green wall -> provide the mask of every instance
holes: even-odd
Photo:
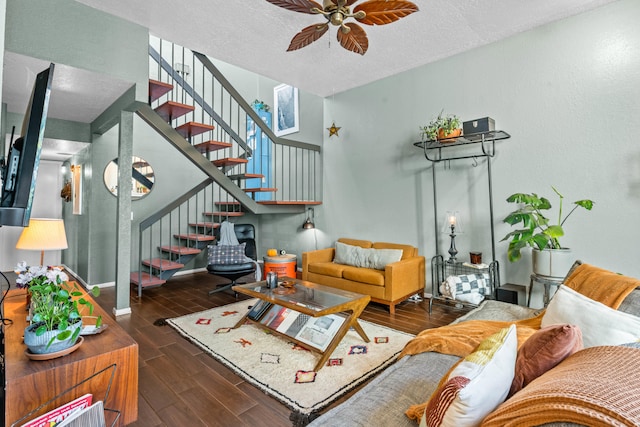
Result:
[[[468,259],[468,251],[482,251],[486,260],[491,254],[488,213],[486,165],[483,161],[475,168],[471,159],[437,165],[438,218],[434,218],[431,167],[421,150],[411,145],[420,138],[418,129],[443,109],[466,120],[489,116],[496,120],[496,128],[510,133],[512,138],[496,144],[497,154],[492,162],[497,258],[501,265],[503,282],[528,283],[530,257],[515,265],[506,261],[506,242],[498,242],[511,229],[501,222],[512,207],[504,201],[513,192],[537,192],[555,202],[552,185],[565,194],[567,202],[589,197],[597,202],[593,212],[576,212],[565,227],[564,245],[572,248],[578,259],[640,278],[636,250],[635,218],[640,208],[640,146],[637,142],[637,130],[640,126],[640,31],[636,18],[640,15],[640,1],[622,0],[574,17],[558,21],[498,42],[337,95],[325,101],[325,128],[334,120],[341,128],[339,140],[324,138],[324,203],[316,217],[327,237],[321,247],[342,236],[415,244],[428,259],[439,252],[446,255],[450,237],[440,233],[440,248],[435,247],[434,219],[441,226],[446,210],[460,210],[467,230],[455,239],[462,259]]]

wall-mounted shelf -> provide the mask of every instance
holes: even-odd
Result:
[[[414,146],[423,149],[425,157],[432,162],[438,162],[448,160],[453,160],[480,157],[493,157],[495,154],[495,141],[511,138],[509,134],[503,131],[489,131],[491,132],[479,133],[442,140],[430,140],[415,142]],[[476,154],[468,154],[471,148],[480,149]],[[463,147],[470,149],[465,151],[453,149]]]
[[[443,161],[448,161],[473,158],[487,157],[487,179],[489,210],[489,222],[491,237],[491,261],[487,270],[491,291],[491,297],[495,299],[495,293],[500,284],[499,264],[496,260],[494,227],[493,220],[493,206],[491,160],[495,154],[495,142],[510,138],[509,134],[503,131],[488,131],[490,132],[477,133],[444,140],[430,140],[415,142],[414,146],[422,149],[426,159],[433,163],[432,169],[434,218],[434,230],[436,251],[439,251],[439,231],[437,221],[439,215],[437,206],[436,163]],[[430,301],[429,311],[431,312],[432,302],[445,299],[439,293],[439,284],[450,274],[457,274],[461,271],[468,273],[461,262],[453,263],[444,262],[442,256],[437,254],[432,260],[432,297]]]

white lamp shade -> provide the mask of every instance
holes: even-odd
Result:
[[[454,225],[455,233],[458,234],[463,233],[464,231],[459,211],[447,211],[441,232],[447,234],[451,233],[451,225]]]
[[[24,228],[16,245],[16,249],[31,250],[56,250],[67,249],[68,247],[63,220],[61,219],[54,219],[32,218],[29,222],[29,226]]]

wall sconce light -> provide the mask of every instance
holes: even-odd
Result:
[[[308,215],[306,220],[305,221],[302,225],[302,229],[306,230],[311,229],[315,229],[315,225],[313,221],[314,217],[314,212],[313,208],[308,208]]]
[[[462,224],[460,218],[460,213],[457,211],[447,211],[445,221],[443,227],[442,232],[449,235],[451,239],[450,247],[448,251],[451,257],[446,262],[452,263],[456,263],[456,256],[458,252],[456,248],[455,243],[456,232],[459,234],[463,233],[463,229]]]

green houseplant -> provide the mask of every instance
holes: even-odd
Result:
[[[425,137],[430,140],[440,140],[444,138],[453,138],[459,136],[461,132],[460,125],[461,127],[461,121],[457,116],[452,114],[444,115],[444,110],[442,110],[438,116],[427,125],[422,127],[421,128],[423,138]]]
[[[553,249],[562,249],[559,238],[565,235],[563,226],[572,213],[579,207],[589,210],[593,209],[594,201],[586,199],[573,202],[573,208],[563,218],[563,201],[564,197],[556,188],[551,187],[559,199],[559,206],[556,224],[552,223],[543,212],[550,210],[552,206],[549,200],[534,193],[515,193],[507,198],[507,202],[521,204],[518,208],[505,217],[504,222],[514,226],[522,223],[522,227],[512,231],[505,236],[502,241],[510,240],[508,250],[508,258],[512,263],[521,259],[521,250],[528,246],[538,250]]]
[[[24,340],[30,351],[38,354],[49,353],[63,350],[75,344],[82,328],[82,313],[86,307],[89,311],[90,316],[93,312],[93,304],[86,299],[76,283],[71,284],[67,282],[67,276],[58,268],[31,267],[22,272],[21,280],[31,296],[31,324],[25,329]],[[95,296],[99,295],[99,288],[94,287],[91,293]],[[102,321],[100,316],[95,324],[99,327]]]

